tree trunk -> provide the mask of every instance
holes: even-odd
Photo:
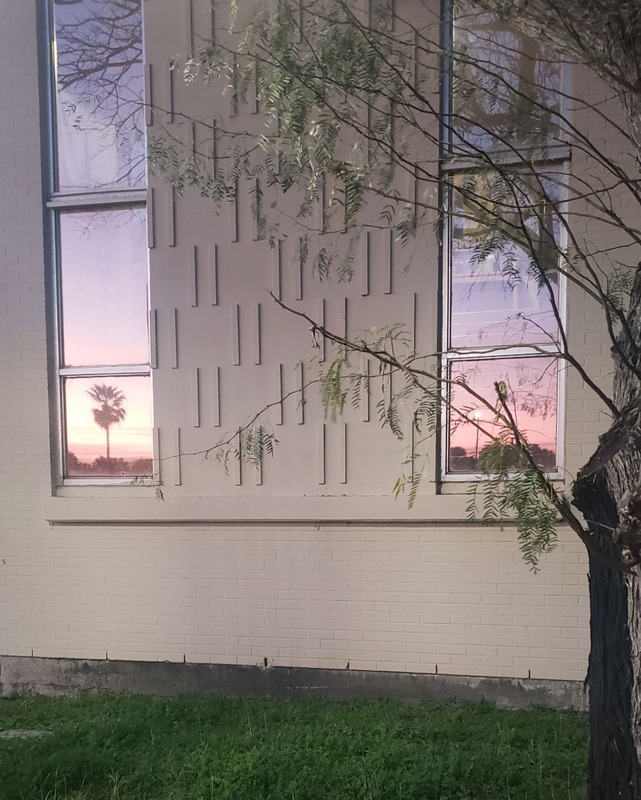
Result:
[[[631,641],[630,596],[638,594],[636,586],[630,587],[630,577],[591,555],[589,565],[590,614],[591,649],[588,668],[590,743],[588,761],[588,800],[611,800],[615,798],[634,800],[641,798],[641,770],[638,753],[639,741],[639,704],[638,700],[639,662],[634,663],[632,653],[637,649]],[[599,480],[586,487],[587,479],[581,478],[575,489],[576,504],[587,518],[613,528],[617,525],[616,505],[610,492]],[[592,530],[603,551],[618,556],[618,548],[593,525]]]
[[[595,545],[605,558],[591,554],[589,566],[591,648],[587,678],[590,708],[590,744],[588,766],[588,800],[641,800],[641,592],[637,562],[641,559],[641,399],[639,368],[641,360],[641,264],[636,273],[628,314],[629,335],[620,335],[613,350],[615,369],[612,398],[621,415],[601,438],[596,452],[577,477],[574,489],[574,502],[586,519]]]

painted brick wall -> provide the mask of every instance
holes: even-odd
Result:
[[[241,188],[237,208],[216,209],[193,193],[175,198],[161,178],[154,178],[151,296],[157,322],[158,367],[155,371],[155,410],[166,501],[155,500],[153,487],[63,487],[51,492],[37,62],[35,3],[0,0],[0,71],[3,108],[0,125],[0,653],[14,655],[187,661],[213,663],[286,665],[568,679],[584,678],[588,634],[585,554],[564,529],[559,547],[533,576],[522,563],[512,533],[463,523],[465,497],[435,497],[433,460],[415,511],[387,499],[405,451],[380,430],[372,406],[370,423],[360,408],[335,423],[324,423],[313,386],[301,407],[295,365],[301,358],[309,375],[309,331],[275,307],[265,291],[279,288],[285,300],[340,327],[354,331],[380,320],[408,322],[423,350],[434,349],[436,245],[428,225],[408,257],[373,232],[369,252],[360,251],[353,283],[326,288],[297,270],[291,240],[274,250],[256,239],[248,185]],[[169,60],[211,25],[208,0],[145,1],[154,102],[166,109],[175,102],[174,121],[157,111],[153,124],[189,136],[177,112],[204,112],[213,95],[184,90],[176,73],[171,94]],[[216,461],[185,455],[215,443],[256,407],[257,398],[276,399],[292,393],[272,420],[282,447],[261,470],[225,471]],[[573,379],[568,386],[567,457],[571,467],[583,463],[604,423],[598,406]],[[570,296],[572,335],[580,352],[607,385],[609,368],[607,347],[592,322],[593,312]],[[404,270],[410,259],[422,269]],[[305,507],[305,492],[317,499]]]

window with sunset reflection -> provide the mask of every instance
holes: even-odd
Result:
[[[466,0],[457,0],[451,66],[450,124],[445,131],[444,181],[449,214],[446,227],[444,317],[444,372],[450,384],[445,424],[444,474],[453,477],[480,473],[484,448],[496,437],[509,444],[511,434],[498,418],[503,401],[529,444],[535,461],[550,472],[559,469],[559,372],[556,358],[565,291],[559,272],[563,235],[563,198],[567,175],[562,131],[557,121],[561,103],[562,67],[547,56],[543,45],[508,27],[491,14],[480,13]],[[515,448],[513,468],[521,466]]]
[[[55,118],[51,136],[55,144],[52,185],[55,193],[54,222],[56,232],[59,336],[58,369],[61,413],[61,477],[106,480],[153,475],[151,389],[148,341],[148,273],[145,201],[146,169],[145,161],[141,0],[50,0],[54,57],[52,65]]]

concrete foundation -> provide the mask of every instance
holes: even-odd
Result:
[[[0,656],[0,695],[5,698],[21,692],[55,695],[73,695],[81,691],[98,691],[125,692],[163,696],[189,694],[255,697],[325,697],[335,699],[374,698],[392,698],[416,702],[423,700],[485,700],[503,708],[524,708],[534,706],[586,709],[587,701],[583,684],[577,681],[457,676],[413,673],[247,666],[162,662],[120,661]]]

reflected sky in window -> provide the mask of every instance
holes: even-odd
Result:
[[[150,393],[150,378],[146,376],[107,376],[86,378],[67,378],[64,383],[67,417],[66,437],[67,445],[67,476],[74,477],[137,475],[150,475],[152,471],[152,423]],[[94,387],[111,389],[121,400],[116,405],[124,411],[124,417],[110,423],[109,408],[106,414],[102,403],[91,397]],[[94,413],[94,409],[98,410],[98,418]],[[109,459],[107,459],[107,447],[109,447]]]
[[[471,360],[455,361],[451,363],[451,379],[463,381],[479,394],[493,402],[497,397],[494,383],[504,384],[509,407],[517,425],[537,454],[537,461],[548,470],[556,466],[557,433],[558,360],[554,358],[540,357],[523,358]],[[451,407],[449,413],[450,448],[449,453],[449,471],[469,472],[478,467],[478,457],[490,441],[490,436],[497,436],[506,428],[497,422],[495,413],[475,400],[464,388],[453,385],[451,389]],[[473,422],[478,422],[487,433],[480,432]]]
[[[147,257],[144,209],[130,209],[63,213],[60,217],[60,236],[64,365],[69,366],[140,364],[148,362],[147,299]]]
[[[80,0],[72,3],[60,1],[54,3],[58,177],[59,191],[143,187],[146,178],[143,94],[142,30],[142,10],[140,0]]]

